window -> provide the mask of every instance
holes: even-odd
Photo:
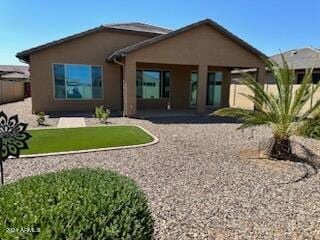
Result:
[[[304,77],[304,73],[298,73],[297,76],[297,83],[300,84],[302,83]]]
[[[81,65],[69,64],[54,64],[53,68],[54,72],[55,96],[56,99],[102,99],[102,70],[100,66]]]
[[[220,106],[221,102],[221,98],[222,84],[223,76],[222,72],[210,72],[208,73],[207,90],[207,105],[214,106]]]
[[[320,73],[313,73],[312,76],[312,80],[314,84],[318,84],[318,83],[320,79]]]
[[[136,94],[137,98],[148,99],[152,99],[169,98],[170,94],[170,90],[171,74],[169,71],[164,71],[144,70],[137,70],[136,75],[136,80],[137,92]]]
[[[313,73],[312,76],[312,80],[313,84],[317,84],[320,80],[320,73],[316,72],[317,73]],[[297,83],[300,84],[301,84],[305,75],[305,73],[297,73]]]

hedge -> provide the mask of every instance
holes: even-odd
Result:
[[[154,222],[149,210],[146,196],[132,180],[115,172],[98,169],[75,169],[24,178],[14,183],[5,185],[0,190],[0,239],[51,239],[84,239],[88,240],[105,239],[152,239]]]

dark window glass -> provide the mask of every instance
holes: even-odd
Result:
[[[164,71],[163,74],[162,91],[162,97],[165,98],[169,98],[170,94],[170,83],[171,75],[169,71]]]
[[[315,85],[316,84],[319,82],[320,78],[320,73],[313,73],[312,76],[312,81]],[[297,83],[300,84],[301,84],[305,75],[304,73],[298,73],[297,76]]]
[[[303,79],[305,74],[303,73],[298,73],[297,76],[297,83],[300,84],[302,83]]]
[[[91,66],[91,70],[92,86],[92,98],[94,99],[98,99],[102,98],[102,76],[101,67],[99,67],[93,66],[92,68]]]
[[[55,98],[60,99],[65,99],[66,95],[65,86],[65,69],[63,64],[54,64],[54,74],[55,92]]]
[[[143,91],[142,88],[143,82],[142,75],[142,71],[136,71],[136,86],[137,98],[142,98],[142,94],[143,96],[142,91]]]
[[[313,73],[312,78],[312,80],[314,84],[318,84],[318,83],[320,79],[320,73]]]

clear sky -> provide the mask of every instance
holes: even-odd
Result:
[[[15,54],[20,51],[104,24],[111,23],[139,21],[175,29],[205,18],[211,18],[241,38],[268,55],[276,54],[280,50],[284,51],[289,49],[309,46],[320,47],[320,0],[314,0],[232,0],[160,0],[154,1],[148,0],[39,0],[0,0],[0,64],[22,64],[16,59]]]

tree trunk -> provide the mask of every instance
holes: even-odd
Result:
[[[292,153],[292,149],[290,140],[288,139],[282,139],[274,138],[272,144],[270,151],[268,151],[270,157],[281,160],[288,159]]]

